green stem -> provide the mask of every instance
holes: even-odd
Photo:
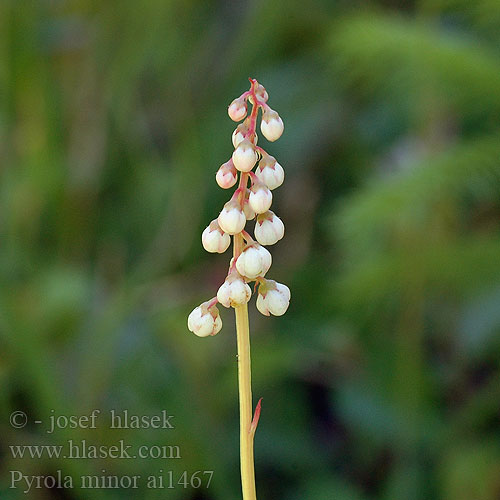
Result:
[[[238,362],[238,379],[239,399],[240,421],[240,455],[241,477],[243,500],[256,500],[256,495],[254,465],[254,458],[253,443],[255,430],[251,429],[252,417],[251,364],[250,349],[249,326],[247,303],[235,308],[237,340]],[[243,241],[242,234],[234,236],[234,253],[237,257],[241,252]]]

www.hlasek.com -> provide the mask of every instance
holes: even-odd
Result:
[[[63,445],[9,445],[12,458],[17,459],[27,458],[36,459],[48,458],[49,459],[111,459],[181,459],[181,454],[179,445],[143,445],[135,447],[120,440],[115,444],[111,445],[96,445],[89,443],[84,439],[77,441],[70,439]]]

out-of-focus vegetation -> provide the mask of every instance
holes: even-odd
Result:
[[[500,2],[492,0],[423,0],[419,2],[267,1],[248,2],[3,0],[0,4],[0,300],[1,498],[229,500],[239,497],[238,432],[235,343],[232,311],[223,311],[224,330],[212,339],[199,339],[187,331],[186,317],[194,306],[212,296],[226,273],[227,257],[203,253],[199,233],[217,214],[227,195],[214,184],[215,170],[230,156],[233,125],[225,113],[228,103],[248,87],[247,76],[263,82],[286,125],[283,138],[268,148],[286,169],[286,184],[275,192],[276,211],[285,222],[288,234],[273,249],[272,278],[290,285],[293,303],[283,318],[262,318],[251,304],[254,395],[265,398],[255,445],[259,499],[316,500],[497,500],[500,496],[500,229]],[[79,490],[11,489],[10,469],[45,476],[59,469],[65,474],[161,474],[157,471],[215,470],[210,489]],[[60,444],[70,439],[108,446],[122,439],[129,445],[168,444],[181,446],[182,460],[100,460],[12,459],[9,444]],[[32,421],[55,414],[82,415],[95,408],[150,415],[165,409],[175,416],[175,430],[69,429],[48,434]],[[10,413],[25,410],[31,421],[22,431],[9,426]]]

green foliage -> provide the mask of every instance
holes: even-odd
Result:
[[[435,27],[432,23],[419,23],[395,17],[358,17],[343,19],[335,26],[332,48],[340,54],[339,62],[346,65],[346,82],[363,86],[383,86],[397,83],[400,92],[406,90],[416,92],[412,97],[413,105],[422,105],[418,94],[425,92],[428,87],[436,95],[443,105],[454,106],[467,114],[496,115],[500,107],[500,97],[498,93],[500,86],[500,56],[493,48],[479,42],[473,43],[463,35]]]

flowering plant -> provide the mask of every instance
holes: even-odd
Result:
[[[290,299],[290,291],[287,286],[265,278],[272,262],[272,256],[265,246],[274,244],[284,236],[284,224],[276,214],[270,210],[273,198],[272,191],[284,182],[284,170],[278,162],[261,147],[257,146],[258,137],[256,132],[258,113],[262,110],[260,128],[264,137],[272,143],[283,134],[284,124],[278,113],[269,107],[267,90],[254,79],[250,79],[251,87],[239,97],[233,100],[228,109],[229,118],[237,122],[242,121],[233,132],[232,139],[234,150],[231,158],[219,168],[216,174],[216,181],[221,188],[228,189],[239,183],[231,198],[224,206],[217,219],[213,220],[202,233],[202,245],[208,252],[223,253],[229,248],[233,236],[233,257],[230,262],[227,277],[218,290],[217,296],[195,308],[188,317],[188,328],[198,336],[205,337],[217,334],[223,328],[217,304],[235,308],[238,351],[238,377],[239,383],[241,468],[243,500],[256,499],[253,457],[253,440],[260,413],[260,400],[252,417],[249,329],[247,305],[253,293],[248,283],[253,281],[258,288],[257,308],[262,314],[280,316],[286,312]],[[255,219],[254,238],[245,230],[247,221]],[[247,117],[249,103],[253,109]]]

